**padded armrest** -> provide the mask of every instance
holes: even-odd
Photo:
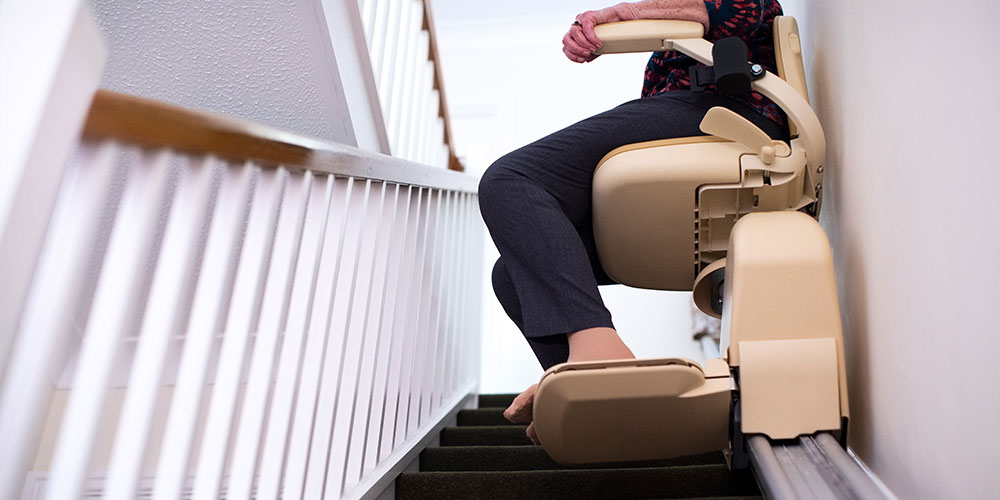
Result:
[[[637,52],[651,52],[668,50],[663,41],[693,38],[702,38],[704,33],[704,27],[701,23],[690,21],[664,20],[636,20],[596,25],[595,30],[596,34],[602,43],[602,48],[595,53],[602,54]]]

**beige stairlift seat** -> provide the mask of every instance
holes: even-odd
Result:
[[[843,427],[847,414],[842,339],[828,243],[815,221],[820,205],[825,144],[819,121],[809,106],[796,23],[792,17],[778,17],[773,28],[780,77],[769,73],[753,83],[753,88],[775,101],[790,118],[791,141],[774,141],[752,123],[725,108],[712,108],[700,126],[707,136],[663,140],[624,146],[609,153],[595,169],[593,188],[594,232],[601,263],[612,279],[629,286],[662,290],[694,291],[695,303],[706,313],[723,318],[725,360],[709,360],[703,367],[691,360],[673,358],[561,364],[546,371],[535,395],[534,422],[541,444],[557,462],[572,464],[659,459],[723,449],[732,445],[731,399],[742,390],[744,398],[742,431],[763,432],[776,439]],[[683,21],[642,20],[597,26],[603,53],[678,50],[705,64],[712,64],[712,43],[702,39],[702,25]],[[772,300],[763,325],[748,307],[755,300]],[[801,415],[789,418],[772,408],[779,404]],[[804,295],[820,300],[804,305],[795,299]],[[799,308],[794,314],[784,315],[782,303]],[[802,362],[825,368],[802,368]],[[739,377],[741,354],[745,365]],[[719,296],[727,297],[720,309]]]

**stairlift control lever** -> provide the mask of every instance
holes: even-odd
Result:
[[[758,153],[761,162],[767,165],[773,165],[776,155],[787,156],[790,152],[785,144],[779,141],[773,141],[764,131],[742,116],[724,107],[716,106],[708,111],[700,124],[700,129],[705,133],[739,143]]]

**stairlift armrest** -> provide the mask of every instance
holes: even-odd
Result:
[[[595,54],[604,54],[638,52],[652,52],[669,50],[669,41],[683,39],[701,39],[704,34],[704,27],[700,22],[671,20],[636,20],[602,24],[595,26],[595,31],[603,46]]]

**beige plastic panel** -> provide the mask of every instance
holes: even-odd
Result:
[[[704,372],[694,361],[678,358],[564,363],[549,369],[543,377],[536,392],[533,418],[540,442],[551,457],[561,464],[580,464],[663,459],[724,449],[728,446],[728,431],[731,385],[728,368],[720,359],[707,363]]]
[[[774,19],[773,29],[774,43],[779,76],[795,89],[805,100],[809,99],[802,55],[801,43],[796,18],[789,16],[779,16]]]
[[[802,59],[801,42],[798,33],[797,21],[791,16],[777,16],[773,24],[773,35],[777,66],[779,76],[796,90],[808,101],[808,92]],[[789,123],[790,136],[795,138],[798,134],[797,128],[793,123]]]
[[[637,144],[612,151],[599,165],[594,174],[593,194],[594,234],[602,266],[612,278],[620,283],[635,287],[666,290],[691,290],[695,276],[695,215],[698,187],[705,184],[739,183],[740,179],[740,156],[750,151],[744,146],[710,137],[695,137]]]
[[[701,23],[688,21],[666,20],[636,20],[596,25],[595,30],[596,34],[602,43],[602,48],[595,53],[602,54],[637,52],[651,52],[667,50],[665,40],[693,38],[702,38],[705,29]]]
[[[777,148],[783,148],[781,156],[787,156],[791,153],[783,142],[773,140],[761,129],[744,117],[725,107],[715,106],[708,110],[699,125],[700,130],[710,135],[718,137],[744,145],[754,152],[764,157],[764,150],[768,151],[769,157],[761,159],[765,163],[772,164],[777,153]]]
[[[841,410],[843,417],[848,415],[847,389],[840,313],[830,245],[822,228],[814,219],[800,212],[751,213],[738,221],[732,230],[727,257],[724,296],[721,348],[727,350],[730,366],[744,368],[739,345],[743,342],[771,340],[832,339],[835,343]]]
[[[841,416],[838,374],[837,343],[833,338],[760,341],[743,341],[738,344],[742,364],[739,377],[740,381],[742,428],[743,434],[763,434],[773,439],[789,439],[818,432],[840,430]]]

